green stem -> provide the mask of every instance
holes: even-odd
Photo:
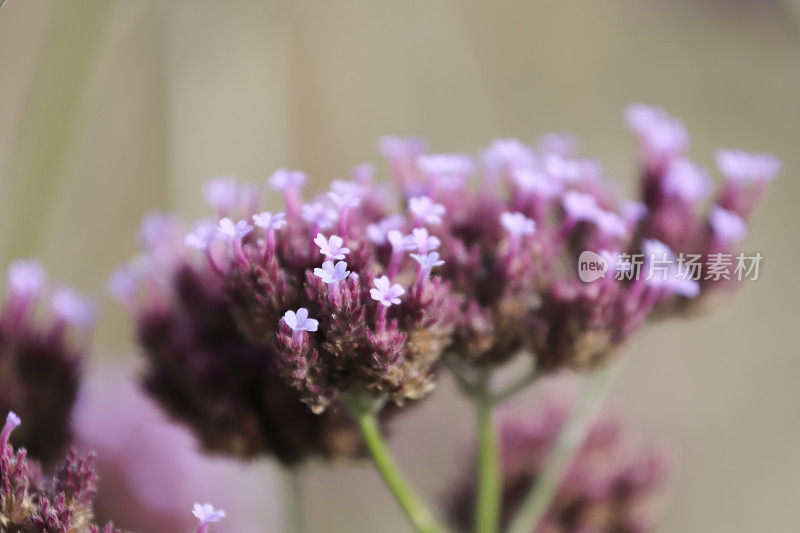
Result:
[[[300,472],[296,467],[282,468],[283,499],[284,507],[284,533],[301,533],[305,530],[302,512],[302,492],[300,480]]]
[[[529,533],[535,530],[549,507],[573,458],[580,448],[601,404],[602,399],[610,384],[615,373],[616,365],[607,365],[590,376],[578,404],[562,430],[535,484],[524,499],[519,511],[508,530],[508,533]]]
[[[479,445],[478,458],[478,480],[475,513],[475,533],[494,533],[498,531],[501,500],[501,476],[499,464],[497,435],[493,422],[493,413],[494,403],[491,395],[487,389],[486,393],[476,398],[476,402],[478,417]]]
[[[345,401],[360,430],[373,461],[384,481],[411,523],[418,533],[444,533],[444,529],[439,524],[416,493],[401,474],[390,453],[381,435],[371,404],[360,399],[351,397]]]

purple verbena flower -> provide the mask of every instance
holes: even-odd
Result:
[[[347,270],[347,263],[343,261],[339,261],[334,265],[334,261],[324,261],[322,267],[323,268],[314,268],[314,275],[320,278],[325,284],[334,284],[346,279],[351,272]]]
[[[270,186],[277,190],[285,191],[288,189],[296,189],[302,187],[305,183],[307,179],[307,175],[304,172],[296,170],[291,170],[284,168],[280,168],[273,173],[268,180]]]
[[[714,206],[709,215],[709,222],[714,233],[714,235],[724,243],[729,244],[733,244],[737,243],[743,239],[747,232],[747,223],[737,214],[730,211],[719,206]]]
[[[314,238],[314,242],[319,248],[321,254],[331,259],[338,260],[344,259],[346,254],[350,253],[350,249],[343,246],[344,241],[339,235],[332,235],[327,239],[320,233]]]
[[[285,313],[283,317],[284,323],[296,332],[305,331],[310,332],[314,332],[318,330],[319,321],[309,317],[308,310],[305,308],[299,308],[296,312],[290,310]]]
[[[265,230],[277,230],[283,228],[286,224],[286,216],[282,213],[273,214],[268,212],[263,212],[252,215],[253,224]]]
[[[244,220],[240,220],[235,223],[228,217],[225,217],[219,220],[218,227],[217,229],[219,234],[228,239],[241,239],[252,231],[253,227]]]
[[[424,223],[436,225],[442,223],[442,218],[446,212],[446,208],[441,204],[435,203],[430,197],[424,196],[419,197],[414,197],[409,199],[409,210],[418,220]]]
[[[401,303],[400,297],[405,293],[405,289],[399,284],[392,284],[390,279],[384,275],[374,280],[374,288],[370,289],[370,294],[371,298],[377,301],[382,305],[388,307],[392,305],[396,305]]]
[[[535,221],[518,212],[505,212],[500,215],[501,223],[507,232],[514,237],[520,237],[533,234],[536,230],[536,225]]]
[[[199,526],[196,533],[204,533],[208,530],[208,526],[212,523],[220,522],[226,515],[225,511],[221,509],[216,509],[209,503],[203,504],[195,503],[193,507],[192,514],[199,520]]]
[[[415,228],[410,235],[405,238],[406,246],[407,250],[414,250],[423,255],[436,249],[441,245],[441,241],[435,236],[430,235],[426,228]]]

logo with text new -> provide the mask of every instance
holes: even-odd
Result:
[[[591,282],[604,277],[608,269],[608,262],[604,257],[594,252],[586,250],[582,252],[578,259],[578,273],[579,277],[582,282]]]

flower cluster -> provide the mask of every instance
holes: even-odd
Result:
[[[27,424],[14,433],[13,444],[26,448],[32,456],[48,465],[61,460],[70,440],[69,415],[76,396],[89,333],[94,319],[94,310],[90,303],[70,288],[61,287],[46,291],[46,274],[37,260],[16,260],[9,266],[6,292],[0,315],[0,411],[5,412],[13,410],[25,418]]]
[[[669,260],[688,252],[704,256],[733,251],[746,232],[746,219],[781,167],[773,156],[720,150],[716,161],[726,181],[713,204],[702,210],[712,185],[704,170],[684,157],[689,138],[681,122],[657,108],[634,104],[627,109],[626,118],[641,142],[642,189],[641,200],[621,200],[613,194],[614,187],[597,162],[577,156],[574,139],[548,134],[535,149],[515,139],[496,140],[481,155],[481,164],[464,154],[425,154],[421,142],[415,139],[384,138],[381,145],[403,199],[417,220],[427,221],[438,246],[436,259],[444,262],[439,272],[464,299],[450,352],[460,360],[479,366],[503,363],[521,351],[533,353],[539,370],[594,367],[604,361],[656,311],[675,311],[727,284],[723,280],[702,278],[700,282],[680,276],[673,265],[664,275],[637,279],[609,275],[593,282],[582,282],[577,272],[581,252],[590,250],[611,262],[611,273],[619,269],[615,258],[640,253]],[[477,174],[481,174],[473,186],[468,181]]]
[[[205,223],[201,223],[186,237],[186,227],[177,217],[152,213],[143,222],[140,236],[144,249],[143,254],[115,273],[109,280],[109,290],[135,318],[137,335],[147,361],[143,378],[145,388],[165,407],[169,414],[192,427],[207,450],[244,457],[270,453],[286,464],[293,464],[311,455],[327,457],[360,453],[362,441],[343,410],[332,410],[323,416],[315,416],[300,401],[299,394],[280,377],[276,349],[269,344],[252,342],[241,331],[235,317],[237,312],[226,292],[225,280],[204,256],[195,254],[193,248],[214,234],[204,234]],[[226,178],[205,188],[206,196],[217,200],[217,208],[225,213],[237,208],[229,189],[221,185],[230,181]]]
[[[603,412],[592,426],[560,485],[554,498],[542,520],[534,530],[539,533],[565,533],[589,531],[637,533],[654,530],[658,516],[659,498],[665,487],[669,466],[666,454],[662,448],[648,444],[613,416]],[[545,382],[537,403],[522,413],[505,412],[499,423],[501,468],[503,478],[501,520],[505,527],[515,514],[531,486],[535,483],[561,430],[573,408],[575,396],[569,384],[558,378],[551,382]],[[465,530],[470,530],[473,516],[475,473],[471,472],[453,490],[448,503],[450,517],[454,523]]]
[[[100,527],[93,523],[92,503],[96,490],[97,478],[93,466],[93,456],[80,457],[73,451],[68,454],[66,460],[51,477],[44,477],[40,463],[28,457],[25,448],[15,450],[8,441],[13,430],[22,424],[20,419],[13,411],[8,413],[0,438],[0,531],[31,533],[115,533],[120,532],[111,525]]]
[[[726,180],[713,205],[701,209],[711,186],[704,170],[684,157],[689,140],[682,123],[660,109],[634,104],[625,116],[641,143],[642,191],[640,200],[620,200],[598,162],[577,156],[573,138],[549,134],[534,148],[514,139],[496,140],[476,158],[463,154],[428,154],[421,140],[383,137],[378,147],[387,160],[395,188],[375,183],[371,164],[357,166],[348,180],[334,180],[326,193],[307,203],[300,194],[308,176],[297,170],[278,169],[266,183],[284,197],[285,213],[260,211],[261,188],[225,177],[211,181],[202,189],[217,218],[197,222],[188,233],[152,220],[142,230],[148,254],[136,267],[139,284],[126,273],[114,278],[115,291],[137,317],[140,338],[148,358],[147,387],[175,416],[191,422],[208,448],[250,455],[262,450],[303,449],[303,443],[286,448],[287,406],[268,395],[291,399],[283,384],[291,386],[314,413],[322,413],[349,395],[388,399],[397,404],[423,397],[433,387],[435,371],[442,357],[475,370],[502,364],[521,352],[533,354],[537,371],[592,368],[604,362],[656,312],[672,312],[726,284],[682,278],[670,267],[660,279],[608,276],[586,283],[578,275],[579,255],[588,250],[611,261],[630,253],[669,258],[688,252],[707,254],[733,250],[746,231],[746,219],[780,166],[772,156],[721,151],[717,162]],[[331,450],[318,438],[331,427],[320,420],[326,429],[312,431],[315,451]],[[311,427],[301,412],[294,416],[294,426]]]

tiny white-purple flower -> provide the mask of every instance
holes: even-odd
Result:
[[[469,155],[456,153],[457,154],[421,154],[416,157],[416,163],[419,169],[426,175],[431,178],[438,178],[448,176],[455,176],[463,178],[472,174],[475,170],[476,166],[474,161]]]
[[[429,273],[435,267],[445,264],[445,260],[440,260],[439,257],[440,257],[438,252],[432,252],[425,254],[409,254],[413,259],[419,263],[423,271],[424,272]]]
[[[518,212],[505,212],[500,215],[500,222],[509,234],[519,237],[535,233],[536,229],[536,225],[535,221]]]
[[[379,138],[378,143],[378,150],[382,155],[391,160],[395,160],[403,158],[411,158],[425,151],[427,147],[425,141],[420,138],[411,137],[405,138],[392,135],[386,135]]]
[[[312,203],[303,205],[301,209],[301,217],[307,222],[315,226],[319,229],[324,230],[331,228],[338,217],[337,211],[326,205],[321,202]]]
[[[594,218],[594,221],[602,233],[609,236],[617,238],[628,235],[628,227],[624,219],[615,213],[598,208]]]
[[[10,431],[20,426],[22,422],[20,417],[13,411],[9,411],[6,418],[5,427],[9,428],[9,432]]]
[[[781,169],[781,163],[774,155],[763,153],[750,153],[740,150],[729,150],[721,149],[716,152],[716,165],[725,178],[731,181],[744,184],[749,183],[770,181],[776,177]]]
[[[576,154],[578,147],[578,139],[572,134],[560,132],[561,133],[547,133],[540,136],[537,141],[537,146],[540,152],[545,153],[553,153],[565,157],[572,157]]]
[[[195,225],[192,231],[184,237],[184,245],[202,250],[206,250],[216,234],[216,229],[212,222],[205,221],[207,222],[201,222]]]
[[[711,182],[706,171],[702,167],[687,159],[682,158],[674,161],[670,164],[664,175],[662,183],[662,189],[665,194],[676,197],[687,203],[694,203],[703,199],[711,191]]]
[[[573,190],[569,190],[562,196],[562,204],[565,210],[570,217],[576,220],[594,221],[599,209],[595,197],[590,194]]]
[[[485,165],[490,169],[497,171],[510,169],[529,168],[535,167],[536,163],[536,157],[532,149],[517,139],[513,138],[506,139],[498,139],[492,142],[490,146],[482,152],[481,156]]]
[[[662,108],[640,104],[630,104],[625,111],[625,118],[631,130],[635,132],[652,151],[659,155],[676,155],[682,152],[688,146],[689,140],[688,134],[682,121],[670,115]]]
[[[218,232],[225,237],[229,239],[233,239],[242,238],[252,231],[253,227],[244,220],[240,220],[234,224],[234,223],[229,217],[220,218],[217,228]]]
[[[343,246],[343,239],[337,235],[331,235],[327,240],[322,233],[318,233],[313,242],[320,248],[320,252],[327,257],[333,259],[340,260],[344,259],[346,254],[350,252],[349,248]]]
[[[534,194],[547,198],[551,198],[557,196],[563,189],[561,182],[549,174],[533,169],[521,168],[511,172],[511,177],[513,182],[522,192]]]
[[[420,254],[427,254],[427,253],[437,249],[441,244],[440,239],[435,236],[430,235],[426,228],[414,228],[412,233],[404,238],[406,249],[411,250],[415,250]]]
[[[95,309],[92,303],[72,289],[67,287],[62,287],[55,290],[51,296],[50,305],[53,312],[60,319],[69,324],[79,328],[85,328],[90,326],[94,323],[95,315]]]
[[[329,260],[323,262],[322,267],[314,269],[314,274],[327,284],[334,284],[346,279],[351,272],[347,270],[347,263],[343,261],[339,261],[335,263]]]
[[[199,520],[202,525],[219,522],[226,517],[226,512],[221,509],[216,509],[209,503],[203,504],[195,503],[193,507],[193,515]]]
[[[398,230],[389,230],[386,235],[386,239],[391,246],[393,251],[410,250],[410,243],[408,237],[403,235],[403,233]]]
[[[317,319],[309,318],[307,308],[301,307],[296,312],[290,310],[285,313],[282,320],[294,331],[304,331],[313,332],[317,331],[319,323]]]
[[[740,216],[719,206],[714,206],[709,215],[709,222],[713,231],[723,242],[730,243],[736,243],[742,240],[745,236],[747,232],[747,224]]]
[[[8,268],[8,279],[9,291],[19,296],[31,298],[39,295],[43,289],[46,279],[45,271],[40,261],[35,259],[19,259],[12,261]]]
[[[418,197],[413,197],[409,199],[409,208],[412,214],[426,223],[431,224],[441,224],[442,218],[446,213],[446,209],[444,205],[435,202],[429,197],[423,195]]]
[[[349,192],[337,192],[331,191],[327,193],[328,198],[332,201],[339,211],[357,207],[361,204],[361,198],[358,196]]]
[[[647,205],[642,202],[635,200],[627,200],[622,202],[620,209],[623,217],[629,224],[633,225],[637,223],[647,215],[648,211]]]
[[[368,239],[373,243],[377,245],[384,245],[387,241],[387,233],[392,230],[399,230],[405,223],[405,217],[396,214],[385,217],[376,223],[367,224],[366,233]]]
[[[280,229],[286,225],[286,215],[283,213],[279,213],[273,214],[269,212],[263,212],[252,215],[253,224],[265,230],[276,230]]]
[[[268,179],[269,185],[275,189],[284,191],[288,189],[293,189],[301,187],[307,181],[307,174],[298,170],[291,170],[284,168],[278,168]]]
[[[138,288],[137,277],[130,265],[125,265],[114,271],[109,277],[106,284],[107,291],[113,298],[120,302],[124,302],[128,301],[136,295]]]
[[[583,174],[584,167],[582,161],[564,157],[555,153],[547,153],[544,158],[544,169],[547,174],[560,181],[566,183],[572,183],[580,180]]]
[[[405,290],[400,284],[392,284],[390,280],[387,276],[382,276],[374,280],[374,284],[375,288],[370,289],[370,296],[384,306],[388,307],[394,304],[401,304],[400,296],[405,295]]]
[[[231,175],[225,175],[210,179],[202,185],[202,194],[207,203],[218,212],[222,213],[230,211],[236,208],[239,202],[240,196],[240,189],[236,178]]]

